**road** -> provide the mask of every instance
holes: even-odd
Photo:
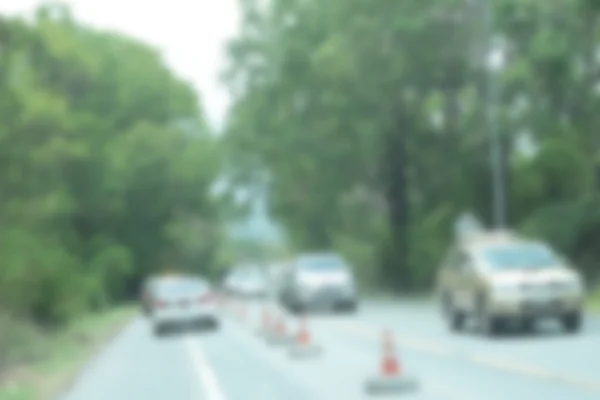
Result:
[[[369,399],[364,390],[365,381],[378,375],[382,350],[382,332],[389,329],[393,333],[398,357],[404,376],[414,376],[420,383],[419,391],[385,398],[436,400],[577,400],[600,399],[600,317],[589,315],[584,331],[577,335],[567,335],[549,326],[541,327],[539,332],[531,334],[509,334],[497,339],[484,339],[473,333],[449,334],[442,324],[436,309],[432,304],[415,302],[365,301],[357,314],[336,316],[318,315],[309,317],[307,323],[312,337],[323,349],[323,353],[315,358],[299,360],[290,358],[284,345],[269,345],[255,333],[260,324],[259,303],[246,305],[244,315],[240,315],[239,308],[228,304],[223,311],[223,326],[218,332],[190,332],[159,339],[153,337],[149,323],[142,315],[124,329],[97,359],[93,360],[61,400],[336,400]],[[299,322],[287,316],[288,329],[294,330]]]

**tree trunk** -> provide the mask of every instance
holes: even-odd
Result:
[[[407,117],[405,109],[400,108],[394,117],[393,124],[384,136],[385,149],[382,159],[386,188],[385,196],[389,205],[390,238],[384,253],[383,268],[383,281],[390,285],[392,290],[407,289],[412,283],[408,262],[409,258],[409,247],[408,238],[410,222],[410,214],[408,197],[407,176],[408,164],[406,146],[406,130],[410,129],[411,121]]]

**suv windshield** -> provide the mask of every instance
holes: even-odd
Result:
[[[493,269],[520,269],[525,268],[532,269],[554,267],[561,263],[556,254],[546,246],[539,244],[521,244],[501,247],[494,247],[483,250],[483,256]]]
[[[167,296],[188,296],[197,294],[202,292],[206,290],[207,286],[205,283],[197,281],[175,281],[173,282],[166,282],[161,285],[159,291],[162,295]]]
[[[320,256],[312,256],[302,257],[299,261],[299,267],[303,270],[313,271],[318,272],[334,271],[338,270],[345,269],[346,265],[342,258],[336,255],[324,255]]]
[[[235,273],[236,279],[247,281],[260,281],[263,279],[264,275],[262,271],[258,268],[243,268],[245,269],[240,269]]]

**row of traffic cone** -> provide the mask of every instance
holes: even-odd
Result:
[[[312,334],[310,334],[305,316],[302,316],[299,321],[298,331],[294,334],[289,333],[284,319],[282,315],[273,320],[268,310],[265,308],[262,310],[261,323],[258,334],[266,339],[268,343],[275,345],[281,344],[290,345],[289,352],[290,356],[296,358],[300,358],[316,356],[322,353],[322,347],[313,342]]]
[[[256,335],[265,339],[270,345],[289,345],[289,355],[294,358],[306,358],[320,355],[323,351],[322,347],[317,344],[310,333],[306,317],[302,315],[299,320],[298,331],[292,335],[288,330],[283,315],[272,315],[265,306],[261,313],[260,325]],[[415,378],[405,374],[397,355],[395,343],[391,332],[384,331],[381,338],[382,346],[382,351],[378,375],[370,379],[366,382],[365,388],[368,393],[374,395],[380,394],[412,392],[418,388],[418,382]],[[236,309],[237,317],[243,321],[246,317],[246,308],[242,305]]]

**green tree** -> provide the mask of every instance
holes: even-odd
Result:
[[[64,6],[40,7],[32,24],[13,18],[0,17],[0,234],[3,245],[0,251],[0,304],[10,312],[50,323],[60,322],[90,307],[96,308],[137,295],[138,284],[148,275],[173,266],[205,274],[211,273],[217,263],[222,242],[221,207],[209,191],[220,170],[221,158],[219,143],[211,134],[205,121],[199,100],[193,90],[168,69],[156,50],[116,33],[93,30],[78,23]]]
[[[335,0],[323,4],[315,1],[276,0],[265,6],[250,0],[240,0],[244,15],[243,30],[229,45],[230,65],[222,76],[236,97],[226,136],[227,156],[236,160],[238,180],[253,186],[266,170],[271,175],[270,192],[273,215],[284,224],[299,250],[335,247],[347,255],[371,284],[388,284],[394,289],[423,288],[430,284],[441,255],[451,239],[452,220],[465,209],[471,209],[487,221],[491,220],[491,185],[486,113],[493,111],[503,146],[503,165],[507,178],[510,223],[551,241],[568,254],[591,275],[600,273],[591,263],[599,259],[589,240],[598,240],[598,221],[587,225],[579,217],[598,207],[596,169],[598,142],[593,129],[597,62],[592,57],[600,33],[597,21],[598,9],[590,2],[579,0],[560,2],[509,0],[489,2],[497,18],[491,27],[485,26],[483,3],[460,0],[424,2],[378,2]],[[493,77],[501,90],[497,104],[487,103],[487,46],[485,32],[489,29],[506,54],[507,65]],[[544,221],[556,207],[565,210],[557,214],[570,229],[572,241],[553,233]],[[526,157],[518,145],[529,136],[538,152]]]

